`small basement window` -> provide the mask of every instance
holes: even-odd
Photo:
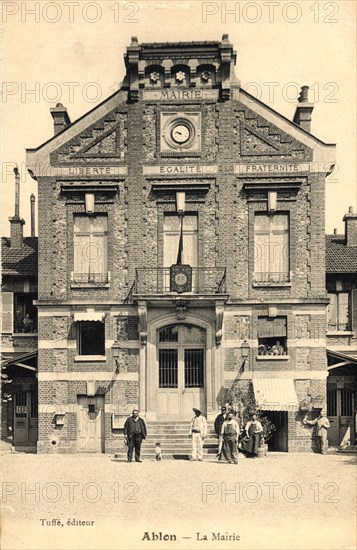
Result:
[[[286,317],[276,317],[272,318],[268,317],[258,317],[258,356],[282,356],[287,355],[287,321]]]
[[[104,322],[96,321],[82,321],[78,323],[78,351],[79,355],[105,355],[105,326]]]

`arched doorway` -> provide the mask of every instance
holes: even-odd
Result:
[[[205,362],[206,340],[206,331],[200,327],[188,324],[172,324],[157,330],[157,359],[155,369],[155,376],[157,391],[156,407],[157,419],[167,420],[171,419],[182,420],[189,420],[192,416],[192,408],[196,407],[206,414],[206,367]]]

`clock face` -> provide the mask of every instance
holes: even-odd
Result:
[[[192,111],[188,112],[174,111],[160,112],[160,152],[166,154],[176,152],[180,154],[188,153],[198,153],[201,149],[201,113]]]
[[[183,273],[178,273],[177,275],[176,273],[175,280],[176,284],[180,286],[185,285],[187,281],[187,276]]]
[[[186,125],[182,124],[177,124],[179,125],[174,126],[171,132],[172,139],[178,144],[182,144],[188,141],[190,137],[190,131],[188,127]]]

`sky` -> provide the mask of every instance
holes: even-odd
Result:
[[[349,206],[356,206],[356,61],[355,54],[356,32],[356,2],[352,0],[331,2],[303,0],[299,2],[281,1],[165,1],[157,0],[140,2],[110,0],[90,1],[5,1],[1,4],[3,27],[2,65],[2,187],[1,191],[2,217],[2,235],[8,236],[10,231],[8,217],[14,214],[14,182],[13,167],[17,162],[21,175],[21,195],[20,214],[26,221],[23,234],[30,235],[30,193],[37,195],[37,184],[26,172],[25,149],[37,147],[53,135],[53,125],[50,110],[59,101],[66,106],[73,122],[114,92],[124,77],[123,55],[133,35],[141,42],[221,40],[223,33],[227,34],[237,53],[236,74],[243,88],[289,119],[293,119],[299,87],[310,85],[310,99],[315,105],[312,115],[312,133],[324,142],[337,144],[336,170],[326,180],[326,231],[331,234],[336,227],[342,234],[344,226],[342,219]]]

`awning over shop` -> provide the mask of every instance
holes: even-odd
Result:
[[[84,321],[98,322],[103,322],[106,313],[94,311],[87,312],[89,311],[85,312],[75,312],[74,315],[74,320],[75,322]]]
[[[341,367],[352,365],[356,367],[357,363],[357,351],[353,350],[345,351],[333,351],[327,349],[327,353],[329,360],[336,361],[328,366],[328,371],[336,368]]]
[[[26,353],[20,352],[6,353],[2,353],[1,356],[3,366],[11,366],[11,365],[15,366],[32,371],[37,372],[37,368],[32,365],[27,365],[26,362],[30,360],[37,359],[37,350],[36,352]]]
[[[295,390],[294,382],[292,379],[278,378],[258,378],[253,380],[253,385],[255,398],[258,409],[269,411],[294,411],[298,409],[298,402]]]

